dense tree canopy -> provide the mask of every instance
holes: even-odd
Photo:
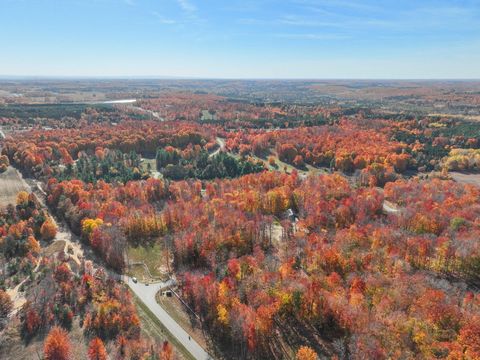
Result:
[[[216,348],[226,358],[315,358],[382,359],[418,358],[475,359],[479,357],[480,269],[480,188],[454,182],[438,174],[411,176],[416,171],[437,170],[478,170],[478,140],[474,125],[456,127],[457,122],[440,119],[395,116],[380,118],[378,114],[360,111],[342,114],[312,106],[232,103],[221,97],[204,94],[187,94],[142,100],[141,106],[170,121],[124,121],[114,126],[95,123],[72,129],[34,130],[6,140],[1,163],[9,162],[45,182],[47,205],[112,269],[121,273],[126,269],[126,248],[160,244],[173,254],[173,267],[182,300],[195,312]],[[87,261],[76,265],[61,256],[40,262],[40,240],[51,241],[57,232],[52,218],[40,208],[33,195],[23,192],[18,195],[16,206],[10,206],[0,215],[0,250],[8,260],[8,274],[26,276],[37,263],[42,270],[37,292],[28,293],[26,305],[21,309],[22,334],[26,340],[53,328],[45,343],[45,353],[57,354],[61,344],[68,343],[56,326],[69,329],[77,317],[89,344],[90,359],[106,359],[106,348],[123,357],[142,358],[154,350],[140,335],[140,320],[127,290]],[[172,359],[172,346],[166,342],[154,351],[161,359]],[[144,156],[155,157],[157,176],[143,166]],[[0,303],[4,315],[10,311],[8,298],[0,292]]]

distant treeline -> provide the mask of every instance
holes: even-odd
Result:
[[[326,119],[323,115],[314,116],[308,115],[303,116],[280,116],[274,119],[250,119],[246,118],[237,120],[226,120],[222,119],[216,120],[199,120],[203,124],[209,124],[220,125],[226,127],[244,127],[261,129],[262,128],[293,128],[301,126],[317,126],[329,124],[330,119]]]
[[[0,106],[0,117],[15,118],[27,119],[34,118],[42,118],[61,119],[65,117],[71,117],[79,119],[82,113],[88,108],[93,108],[98,111],[109,112],[114,112],[115,110],[112,105],[108,104],[35,104],[33,105],[17,104]]]

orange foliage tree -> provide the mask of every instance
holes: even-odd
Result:
[[[9,295],[4,291],[0,289],[0,319],[5,318],[6,318],[8,314],[9,314],[13,307],[13,303],[11,300]]]
[[[48,241],[54,239],[56,235],[57,231],[57,227],[56,226],[51,219],[47,219],[43,224],[40,229],[40,233],[43,239]]]
[[[296,359],[299,360],[315,360],[318,358],[316,353],[314,350],[307,346],[304,346],[300,347],[296,354]]]
[[[96,337],[97,338],[92,339],[89,345],[88,353],[89,359],[90,360],[106,360],[108,356],[103,342],[100,338]]]
[[[66,331],[58,327],[54,327],[49,333],[45,341],[44,346],[44,356],[45,360],[69,360],[71,355],[71,344],[68,335]]]

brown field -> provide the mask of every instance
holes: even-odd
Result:
[[[10,203],[15,204],[17,192],[27,189],[26,185],[23,179],[19,175],[17,171],[12,167],[8,167],[7,171],[1,174],[0,175],[0,209],[6,206]]]
[[[452,118],[468,120],[473,121],[480,121],[480,115],[466,115],[458,114],[438,113],[431,113],[433,114],[429,114],[429,116],[434,117],[439,117]]]
[[[456,172],[449,172],[450,176],[456,181],[460,183],[475,185],[480,187],[480,174],[468,174]]]

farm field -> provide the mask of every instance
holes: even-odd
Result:
[[[9,204],[15,204],[17,194],[21,191],[29,189],[28,188],[25,182],[20,176],[19,174],[13,167],[9,166],[7,170],[3,173],[0,173],[0,208],[3,208]]]

